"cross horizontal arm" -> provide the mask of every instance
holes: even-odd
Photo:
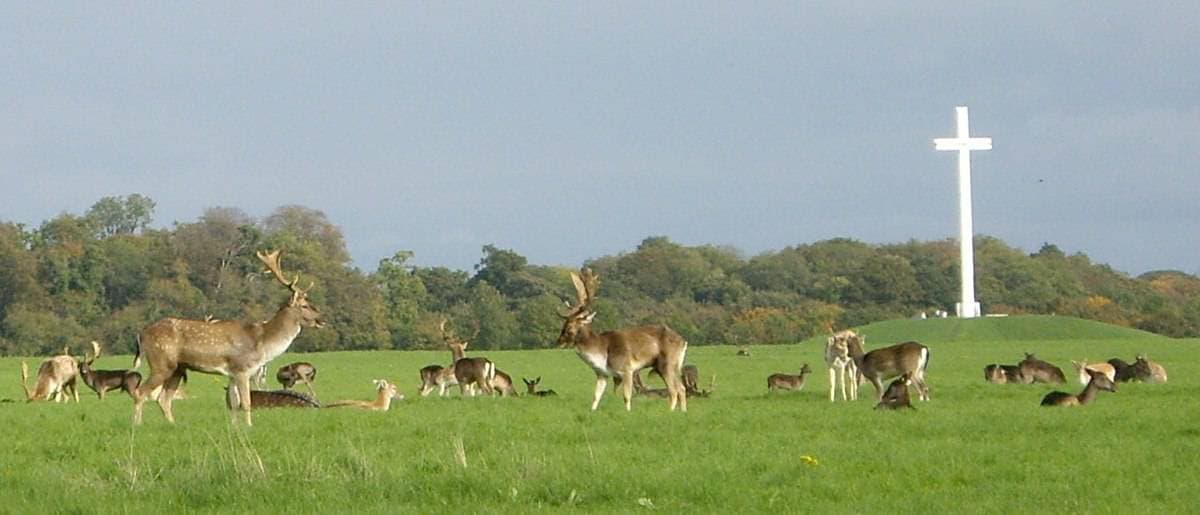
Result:
[[[934,141],[936,150],[992,150],[992,142],[991,138],[936,138]]]

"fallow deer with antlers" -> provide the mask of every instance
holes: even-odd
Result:
[[[138,387],[134,402],[133,424],[141,424],[143,404],[151,392],[160,387],[165,391],[156,398],[167,421],[174,423],[171,400],[187,370],[230,377],[227,403],[232,416],[234,410],[242,410],[247,425],[252,425],[250,380],[260,367],[285,352],[304,327],[323,327],[324,322],[318,309],[309,302],[307,295],[313,284],[303,289],[296,286],[299,276],[287,281],[280,265],[280,250],[268,253],[258,251],[257,256],[276,280],[291,291],[290,299],[282,305],[271,319],[261,322],[211,321],[164,318],[143,329],[139,336],[134,368],[145,358],[150,366],[149,378]]]
[[[79,364],[79,374],[85,384],[97,393],[98,397],[103,401],[107,391],[114,390],[124,391],[132,397],[136,396],[136,389],[140,385],[142,378],[141,374],[134,370],[98,370],[93,367],[94,361],[101,355],[101,346],[97,341],[91,341],[93,353],[85,356],[84,361]]]
[[[680,377],[688,343],[675,331],[664,325],[645,326],[599,333],[592,332],[591,324],[596,314],[593,309],[599,282],[598,276],[586,268],[577,273],[572,271],[571,276],[577,295],[576,303],[565,313],[560,313],[564,322],[558,341],[559,347],[573,346],[581,359],[592,368],[597,377],[591,410],[596,411],[607,386],[607,378],[617,376],[622,378],[622,391],[626,409],[631,411],[635,372],[651,366],[665,380],[669,393],[669,409],[673,411],[678,407],[685,412],[687,407],[687,397]]]

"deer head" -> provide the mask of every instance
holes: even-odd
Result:
[[[570,275],[576,291],[576,301],[574,305],[568,304],[568,311],[558,313],[565,321],[558,342],[561,349],[573,344],[583,334],[590,332],[590,325],[596,314],[591,308],[595,300],[599,285],[599,277],[590,268],[584,268],[581,273],[572,271]]]
[[[271,273],[279,282],[291,291],[292,295],[287,305],[298,313],[302,326],[322,328],[325,324],[318,309],[308,300],[307,295],[316,283],[311,281],[309,287],[305,288],[298,287],[299,275],[295,276],[289,281],[282,272],[280,261],[281,249],[269,253],[261,251],[256,252],[257,258],[267,266],[267,272]]]

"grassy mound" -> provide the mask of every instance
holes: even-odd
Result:
[[[954,318],[915,320],[892,320],[873,323],[857,328],[858,332],[867,336],[868,341],[877,345],[912,340],[928,343],[981,343],[1060,340],[1080,340],[1084,341],[1155,338],[1166,338],[1147,332],[1073,317],[1041,315],[1018,316],[965,319]],[[823,342],[826,336],[820,335],[810,340]]]

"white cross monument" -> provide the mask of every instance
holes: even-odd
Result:
[[[960,227],[961,301],[958,307],[958,315],[963,318],[974,318],[981,315],[979,305],[975,300],[974,281],[972,209],[971,192],[970,163],[970,150],[990,150],[992,146],[991,138],[973,138],[969,136],[968,121],[968,107],[959,105],[956,109],[957,119],[957,136],[952,138],[934,138],[935,150],[949,150],[958,151]]]

